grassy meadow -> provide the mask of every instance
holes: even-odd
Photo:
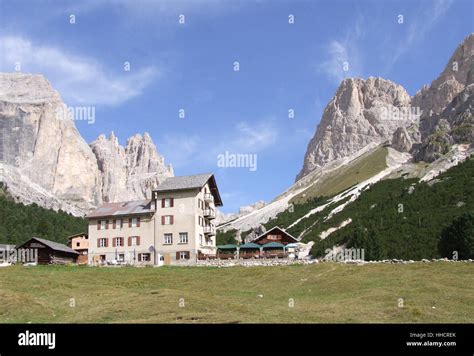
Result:
[[[474,319],[474,263],[451,263],[435,262],[403,265],[385,264],[357,266],[328,263],[274,267],[258,267],[206,268],[202,267],[116,268],[44,266],[30,267],[15,266],[0,268],[0,323],[241,323],[423,323],[472,323]],[[399,307],[399,297],[403,299],[403,307]]]

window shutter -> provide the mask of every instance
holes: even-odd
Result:
[[[132,227],[132,218],[129,218],[129,227]]]
[[[161,224],[164,225],[165,225],[165,216],[162,216],[161,219]]]
[[[180,252],[176,252],[176,260],[179,260],[180,258]]]
[[[170,198],[170,206],[173,207],[174,207],[174,198]]]
[[[131,246],[131,238],[129,235],[128,240],[128,246]]]
[[[161,207],[164,208],[165,206],[165,200],[163,197],[161,200],[162,202]]]
[[[108,220],[104,221],[106,222],[106,229],[110,228],[109,227],[109,221]]]
[[[110,239],[106,238],[105,239],[105,247],[108,247],[108,240]]]
[[[100,247],[100,240],[98,237],[97,242],[97,247]]]
[[[137,243],[137,245],[140,245],[140,236],[138,236],[136,237]]]
[[[116,229],[116,221],[114,218],[113,223],[113,229]]]
[[[138,217],[137,220],[137,227],[140,227],[140,217]]]
[[[187,251],[186,256],[187,259],[190,259],[190,253],[191,252]]]
[[[101,220],[98,220],[97,225],[97,230],[100,230],[101,226]]]
[[[118,238],[114,238],[112,239],[113,245],[113,247],[116,247],[117,239]]]
[[[174,217],[172,214],[170,217],[170,224],[173,225],[174,223]]]

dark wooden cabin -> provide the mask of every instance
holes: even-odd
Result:
[[[294,243],[299,242],[296,238],[281,228],[276,226],[260,235],[251,242],[261,245],[264,245],[268,243],[275,242],[282,243],[280,244],[286,245],[290,243]]]
[[[79,254],[75,251],[69,247],[60,243],[44,239],[34,237],[29,240],[21,245],[18,246],[17,249],[38,249],[38,259],[37,263],[42,265],[51,264],[64,264],[75,263],[77,258]]]

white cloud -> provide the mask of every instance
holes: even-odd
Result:
[[[277,129],[269,122],[262,122],[255,125],[251,125],[246,122],[240,122],[235,126],[236,137],[224,145],[231,148],[227,150],[232,150],[243,153],[248,152],[252,152],[252,153],[261,151],[273,145],[277,141],[278,135]]]
[[[353,26],[346,32],[344,37],[339,39],[334,39],[329,42],[324,49],[327,53],[327,59],[321,63],[318,69],[324,73],[338,85],[345,77],[362,76],[361,55],[358,45],[358,41],[363,37],[364,33],[362,29],[363,18],[359,16]]]
[[[391,51],[390,57],[388,65],[389,69],[393,66],[398,59],[408,51],[414,45],[418,42],[422,41],[427,33],[430,31],[440,18],[444,16],[452,4],[453,0],[436,0],[431,3],[431,6],[424,7],[424,11],[418,16],[414,17],[413,21],[408,22],[407,34],[404,40],[396,47],[394,51]]]
[[[121,68],[115,71],[107,70],[105,66],[92,58],[68,53],[58,47],[39,45],[23,37],[15,36],[0,37],[0,43],[2,50],[2,61],[0,65],[0,71],[10,72],[14,70],[16,61],[20,63],[22,72],[43,74],[53,85],[57,89],[68,104],[101,105],[117,105],[140,95],[144,89],[154,81],[159,75],[158,68],[151,66],[138,69],[131,68],[128,73]]]
[[[172,164],[174,168],[184,167],[197,162],[198,157],[207,145],[203,141],[202,137],[195,135],[173,134],[166,134],[158,140],[157,146],[160,153],[163,154],[166,160]]]
[[[203,165],[217,165],[217,155],[222,154],[226,151],[233,153],[246,153],[253,154],[261,152],[273,146],[278,142],[278,130],[270,121],[262,121],[254,124],[246,122],[240,122],[235,125],[233,130],[226,133],[220,133],[218,138],[214,135],[211,137],[206,137],[199,135],[167,134],[159,139],[158,149],[175,168],[194,166],[201,167]]]

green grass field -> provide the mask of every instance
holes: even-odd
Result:
[[[120,323],[358,323],[423,323],[474,323],[474,264],[433,262],[402,265],[389,265],[385,264],[357,266],[328,263],[276,267],[190,268],[173,267],[151,268],[105,268],[48,266],[28,267],[16,266],[0,268],[0,323]],[[398,306],[399,298],[403,298],[403,307]],[[69,306],[73,297],[76,306]]]
[[[386,159],[388,153],[388,149],[384,147],[380,147],[372,153],[363,155],[347,165],[343,166],[332,172],[330,172],[320,179],[317,184],[313,185],[299,194],[292,198],[290,202],[295,204],[302,203],[313,197],[324,196],[329,197],[337,194],[351,187],[372,177],[387,168]]]

